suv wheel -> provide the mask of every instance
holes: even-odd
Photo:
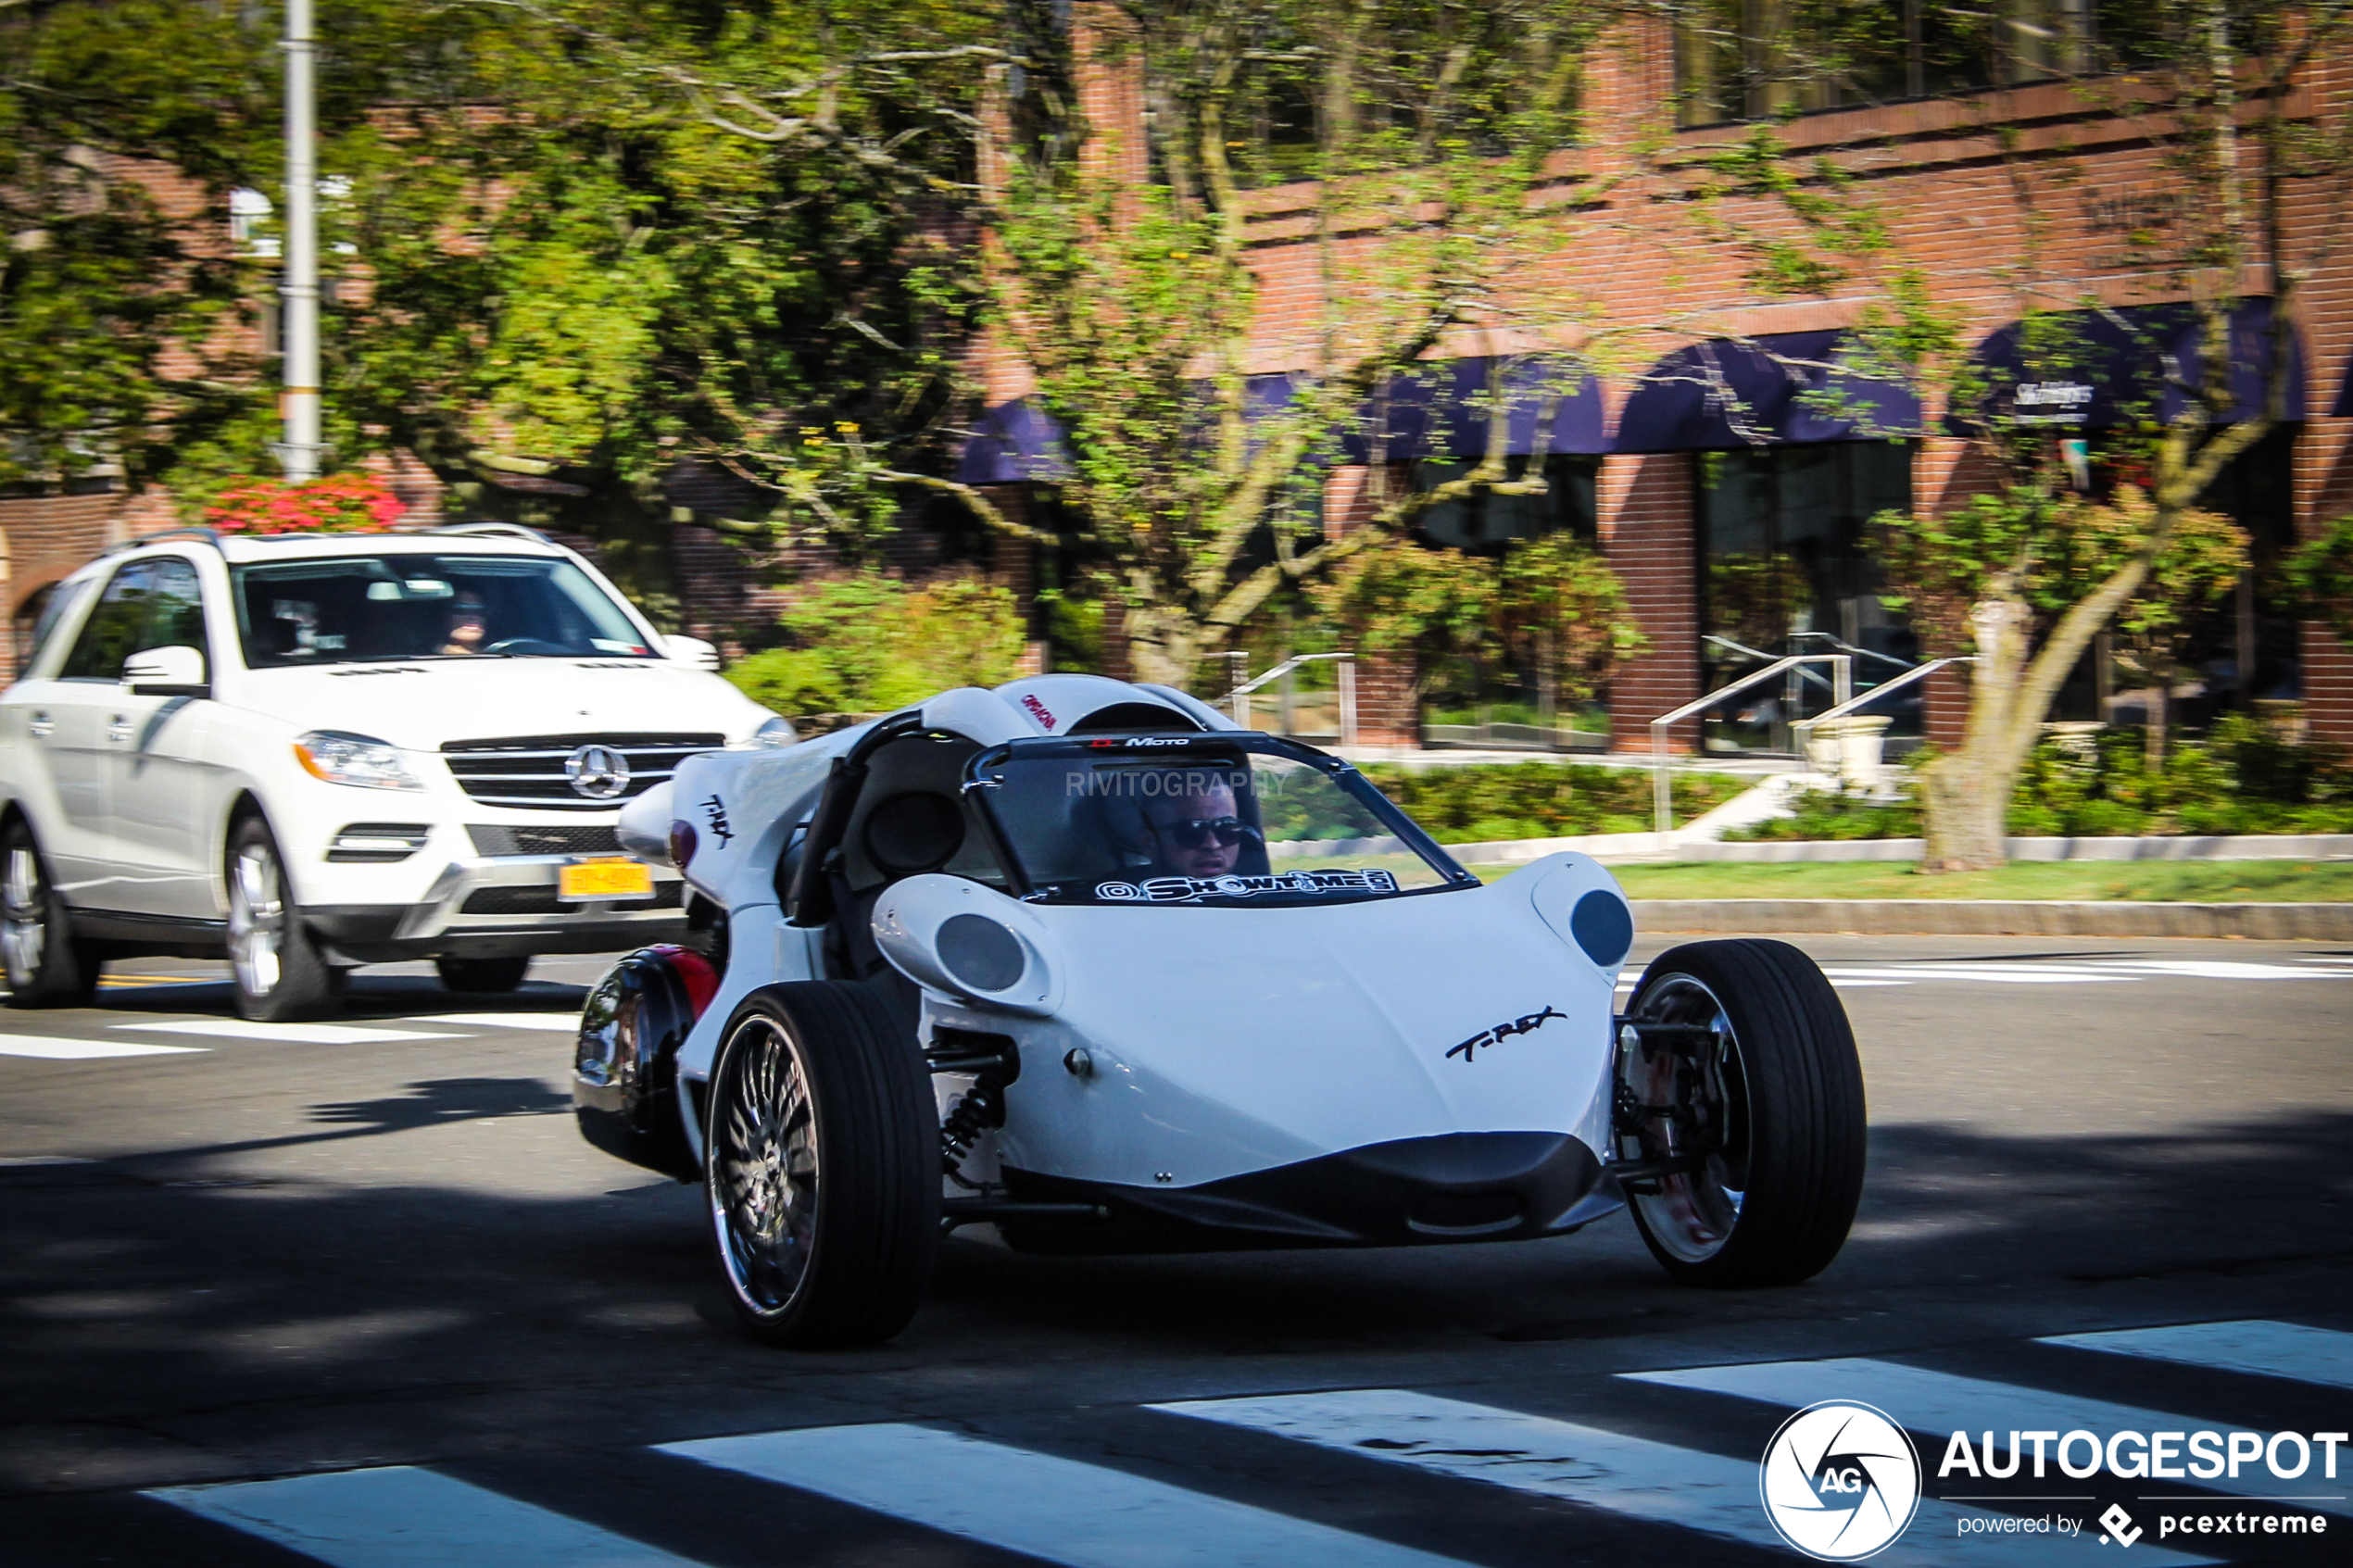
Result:
[[[229,944],[238,1012],[249,1021],[282,1022],[323,1015],[339,1008],[345,986],[345,972],[329,965],[310,938],[291,898],[279,849],[267,824],[258,817],[246,817],[232,832],[225,871],[229,909]]]
[[[99,965],[94,947],[72,937],[68,909],[51,883],[30,824],[19,818],[0,834],[0,960],[4,960],[11,1007],[26,1008],[87,1004],[94,993]]]

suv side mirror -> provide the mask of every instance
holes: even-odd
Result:
[[[662,639],[664,650],[670,658],[706,671],[715,672],[721,668],[718,649],[709,641],[679,634],[665,634]]]
[[[173,646],[135,652],[125,660],[120,679],[133,696],[150,696],[202,697],[210,696],[204,654],[196,648],[184,646]]]

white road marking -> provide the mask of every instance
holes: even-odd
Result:
[[[0,1054],[52,1060],[75,1060],[201,1053],[209,1048],[156,1045],[125,1041],[79,1039],[67,1037],[0,1034]]]
[[[1373,1389],[1158,1404],[1151,1409],[1261,1431],[1353,1455],[1576,1503],[1642,1520],[1785,1550],[1759,1502],[1759,1464],[1571,1423],[1403,1390]],[[1909,1529],[1872,1562],[1891,1564],[2089,1564],[2097,1548],[2079,1537],[1959,1535],[1959,1520],[1986,1512],[1923,1499]],[[2210,1560],[2154,1552],[2141,1562],[2180,1564]]]
[[[1843,978],[1834,977],[1830,981],[1834,989],[1866,988],[1906,985],[1913,983],[1908,979],[1874,977],[1868,978],[1858,977]]]
[[[120,1030],[174,1033],[261,1042],[331,1045],[352,1045],[418,1040],[468,1038],[465,1035],[319,1023],[287,1023],[256,1022],[238,1020],[186,1020],[119,1024],[112,1026]]]
[[[1970,964],[1948,966],[1927,963],[1899,966],[1876,966],[1869,969],[1826,968],[1824,972],[1835,979],[1883,978],[1915,980],[1958,980],[1994,984],[2051,985],[2128,983],[2138,976],[2097,972],[2086,970],[2058,970],[2021,967],[2013,968]]]
[[[0,1168],[18,1168],[91,1165],[99,1162],[90,1158],[55,1155],[37,1155],[33,1156],[13,1156],[0,1157]]]
[[[578,1012],[521,1012],[502,1013],[481,1013],[420,1015],[414,1021],[432,1024],[557,1032],[574,1034],[580,1029],[581,1016]]]
[[[457,1564],[494,1564],[503,1568],[698,1568],[684,1559],[558,1513],[425,1470],[404,1465],[254,1483],[156,1489],[145,1494],[340,1568],[446,1568]]]
[[[2235,960],[2101,960],[2101,968],[2165,976],[2242,981],[2353,979],[2352,974],[2284,965]]]
[[[2353,1334],[2268,1320],[2245,1320],[2047,1336],[2041,1343],[2252,1374],[2353,1389]]]
[[[1850,1399],[1876,1406],[1913,1431],[1941,1438],[1957,1430],[2006,1432],[2031,1427],[2093,1431],[2103,1437],[2115,1431],[2193,1431],[2226,1424],[1993,1381],[1975,1379],[1869,1359],[1834,1359],[1621,1374],[1631,1380],[1704,1390],[1797,1409],[1824,1399]],[[2186,1488],[2255,1497],[2277,1494],[2284,1484],[2260,1464],[2238,1475],[2170,1482]],[[2353,1517],[2353,1503],[2342,1496],[2312,1501],[2311,1507]],[[2047,1467],[2046,1477],[2060,1474],[2055,1460]]]
[[[882,1513],[1074,1568],[1461,1568],[1451,1560],[1114,1470],[912,1424],[887,1424],[767,1433],[661,1445],[658,1450],[824,1495]]]

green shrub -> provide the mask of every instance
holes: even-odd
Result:
[[[738,659],[725,674],[753,699],[785,715],[885,711],[923,700],[939,690],[964,685],[996,685],[1012,678],[1024,644],[1025,625],[1010,591],[972,578],[950,578],[916,587],[885,577],[833,580],[814,585],[777,620],[786,646]]]
[[[1648,771],[1533,762],[1408,770],[1390,764],[1369,764],[1364,771],[1373,783],[1441,842],[1466,843],[1648,830],[1652,827],[1652,777]],[[1741,779],[1720,774],[1680,773],[1672,781],[1677,819],[1683,822],[1740,793],[1746,786]]]

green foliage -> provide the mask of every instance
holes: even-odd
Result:
[[[1486,670],[1506,650],[1540,671],[1551,670],[1558,701],[1566,706],[1590,699],[1615,669],[1648,646],[1634,622],[1619,579],[1597,553],[1564,531],[1515,542],[1501,556],[1478,556],[1401,541],[1361,553],[1342,565],[1316,596],[1325,612],[1367,652],[1406,648],[1417,654],[1426,675],[1450,660]]]
[[[746,657],[725,672],[751,698],[783,714],[808,714],[887,711],[923,700],[943,689],[967,685],[993,686],[1011,679],[1023,646],[1025,625],[1010,592],[972,578],[950,578],[914,588],[887,577],[837,579],[814,584],[777,621],[786,646]]]
[[[1371,764],[1363,771],[1373,783],[1441,842],[1465,843],[1649,830],[1652,826],[1652,778],[1646,771],[1535,762],[1409,770],[1388,764]],[[1671,783],[1678,819],[1686,821],[1743,792],[1746,783],[1730,775],[1678,772]]]
[[[2307,608],[2328,620],[2349,646],[2353,645],[2353,516],[2339,519],[2320,534],[2301,544],[2284,564],[2284,576]]]
[[[2177,746],[2153,769],[2140,730],[2116,727],[2099,732],[2088,754],[2047,740],[2031,754],[2007,812],[2007,832],[2020,836],[2078,836],[2353,833],[2353,767],[2336,747],[2294,744],[2240,715],[2221,720],[2206,741]],[[1920,835],[1921,818],[1916,784],[1906,783],[1897,801],[1881,800],[1860,791],[1809,791],[1793,801],[1793,815],[1728,834],[1728,840],[1790,840],[1900,838]]]

